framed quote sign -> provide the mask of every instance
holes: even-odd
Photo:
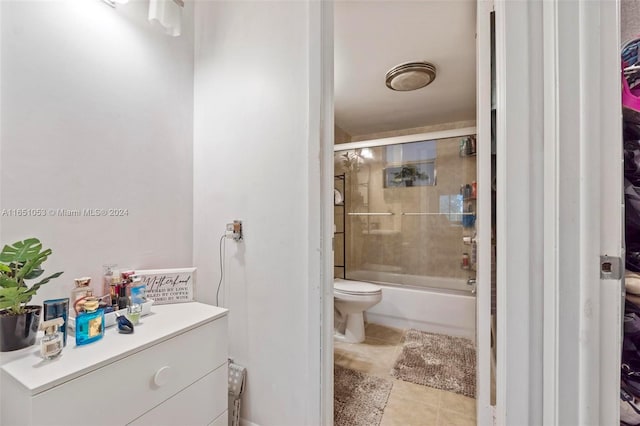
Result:
[[[169,304],[195,301],[195,289],[196,267],[190,268],[170,269],[148,270],[136,270],[135,275],[139,276],[146,287],[146,298],[154,300],[155,305],[162,304]]]

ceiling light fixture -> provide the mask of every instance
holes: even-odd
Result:
[[[424,61],[409,62],[398,65],[389,70],[386,75],[386,86],[391,89],[397,91],[409,91],[418,89],[428,86],[436,77],[436,69],[434,65]]]

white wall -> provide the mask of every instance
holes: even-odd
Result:
[[[196,27],[194,158],[194,260],[198,267],[203,301],[214,302],[219,275],[218,242],[226,222],[242,218],[245,228],[245,241],[241,243],[227,242],[227,293],[223,305],[229,307],[230,354],[236,362],[248,368],[247,385],[241,417],[258,425],[297,425],[318,423],[311,413],[319,411],[319,336],[314,344],[310,336],[319,332],[319,318],[309,322],[309,299],[320,297],[309,295],[319,287],[319,274],[310,274],[312,258],[319,259],[319,249],[311,247],[318,237],[309,229],[319,229],[319,213],[310,210],[309,205],[319,199],[319,190],[311,182],[319,182],[318,139],[311,143],[309,123],[310,90],[316,83],[309,75],[320,77],[319,72],[309,74],[310,5],[305,2],[197,2],[195,11]]]
[[[112,262],[136,268],[191,266],[192,258],[193,6],[186,5],[182,36],[173,39],[147,21],[148,1],[132,2],[114,9],[99,1],[76,0],[44,2],[38,1],[1,2],[1,167],[0,205],[1,209],[30,208],[58,209],[109,208],[128,208],[128,217],[0,217],[1,229],[0,242],[5,243],[32,236],[38,237],[55,252],[45,265],[48,272],[65,271],[62,277],[42,288],[35,301],[57,296],[67,296],[73,285],[73,278],[86,275],[99,279],[103,264]]]

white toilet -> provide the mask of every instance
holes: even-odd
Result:
[[[352,343],[361,343],[365,338],[363,312],[380,302],[382,298],[382,290],[379,286],[366,282],[352,281],[336,278],[334,281],[334,293],[335,321],[334,338],[340,341]]]

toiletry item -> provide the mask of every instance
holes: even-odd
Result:
[[[137,325],[142,311],[142,304],[146,302],[146,286],[142,282],[141,278],[137,276],[132,276],[132,283],[129,285],[130,289],[130,294],[128,310],[127,315],[132,322]]]
[[[112,305],[111,297],[112,295],[110,291],[113,277],[118,264],[104,264],[103,267],[103,284],[102,295],[109,295],[105,300],[107,304]]]
[[[62,351],[64,345],[62,333],[58,331],[58,328],[64,324],[64,320],[60,317],[54,319],[43,321],[40,325],[39,329],[44,330],[45,334],[41,339],[40,350],[41,356],[46,359],[51,359],[57,357]]]
[[[471,186],[471,198],[474,198],[474,200],[477,196],[477,185],[476,181],[472,181]]]
[[[476,217],[474,213],[472,203],[469,203],[462,218],[462,224],[464,228],[469,228],[474,226]]]
[[[131,270],[127,270],[122,272],[121,271],[121,276],[122,280],[121,283],[125,288],[125,296],[128,298],[130,295],[130,285],[132,282],[133,278],[135,275],[135,271]]]
[[[463,138],[465,139],[461,139],[459,143],[459,156],[462,157],[466,156],[468,152],[469,148],[468,147],[468,142],[467,138]]]
[[[472,196],[472,189],[471,185],[467,184],[464,187],[463,195],[464,199],[470,199]]]
[[[133,324],[137,325],[142,311],[142,305],[140,304],[130,304],[127,308],[127,317]]]
[[[130,334],[134,332],[134,325],[127,317],[123,316],[116,312],[117,322],[119,332],[123,334]]]
[[[75,284],[75,288],[72,290],[71,294],[70,303],[74,304],[78,300],[84,297],[92,296],[93,294],[91,287],[89,286],[91,282],[91,277],[81,277],[83,278],[78,278],[74,280]]]
[[[129,300],[126,294],[126,286],[123,282],[119,287],[118,302],[118,307],[119,309],[123,309],[127,308]]]
[[[107,294],[98,298],[99,302],[99,309],[103,309],[105,314],[114,310],[110,302],[110,296],[111,295]]]
[[[121,271],[121,276],[123,281],[129,283],[127,282],[131,282],[132,278],[135,274],[135,271],[131,270]]]
[[[77,315],[75,324],[76,332],[76,345],[84,345],[98,340],[102,338],[104,334],[104,311],[98,308],[99,304],[97,298],[88,298],[84,300],[83,307],[83,311]]]
[[[43,318],[45,322],[56,318],[60,318],[64,321],[59,327],[63,337],[63,345],[66,346],[67,336],[67,327],[69,312],[69,298],[63,298],[59,299],[45,300],[43,303]]]
[[[469,269],[470,265],[470,261],[469,254],[465,252],[462,256],[461,267],[461,268],[466,270]]]
[[[112,307],[117,310],[119,306],[118,304],[119,292],[119,287],[121,280],[119,276],[119,275],[112,277],[110,288],[111,299]]]
[[[141,277],[134,277],[130,286],[130,299],[132,304],[143,304],[146,300],[146,285],[142,283]]]

